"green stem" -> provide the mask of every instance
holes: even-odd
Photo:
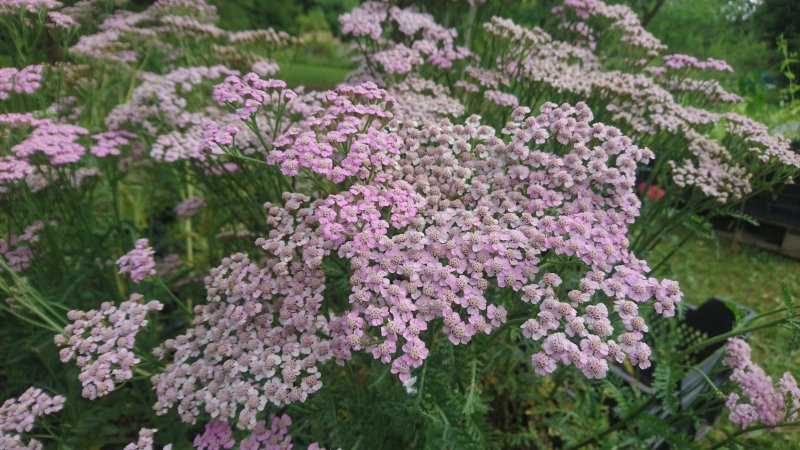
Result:
[[[710,338],[689,347],[677,355],[675,359],[679,360],[697,351],[717,343],[727,340],[728,338],[738,336],[759,330],[779,325],[786,322],[789,318],[785,316],[784,318],[778,319],[760,324],[733,330]]]
[[[800,425],[800,422],[789,422],[787,423],[781,423],[773,425],[757,425],[746,428],[735,433],[731,435],[725,440],[711,446],[707,450],[713,450],[724,447],[731,443],[735,442],[738,437],[751,432],[760,430],[765,429],[771,429],[776,428],[797,426]]]

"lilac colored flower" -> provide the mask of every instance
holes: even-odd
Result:
[[[182,202],[175,207],[175,212],[178,217],[185,218],[189,218],[197,214],[201,208],[202,208],[206,205],[205,200],[201,197],[195,196],[187,199]]]
[[[31,94],[38,90],[41,86],[43,69],[43,65],[32,65],[21,69],[17,69],[12,67],[6,68],[0,68],[0,101],[9,98],[10,93],[25,94]]]
[[[288,415],[284,414],[279,417],[274,415],[270,416],[269,422],[259,421],[251,434],[240,443],[240,450],[258,450],[264,448],[271,449],[292,448],[292,437],[288,432],[288,428],[292,423],[291,419]]]
[[[81,370],[79,378],[83,387],[82,395],[86,398],[93,399],[106,395],[115,389],[115,384],[132,378],[135,366],[140,362],[140,358],[133,352],[136,336],[141,328],[147,325],[146,315],[152,311],[160,311],[164,305],[155,300],[142,304],[142,296],[134,293],[130,299],[121,303],[118,307],[104,301],[99,310],[81,311],[70,311],[66,316],[73,322],[64,328],[64,333],[56,335],[54,339],[55,344],[62,348],[59,354],[61,361],[65,363],[74,359]]]
[[[132,443],[126,445],[123,450],[154,450],[154,435],[159,430],[152,428],[154,429],[146,428],[141,428],[138,433],[138,438],[136,442]],[[172,450],[172,444],[168,444],[161,449],[166,450]]]
[[[233,432],[227,421],[217,419],[213,419],[205,425],[203,433],[195,436],[193,444],[197,450],[216,450],[232,448],[236,443],[233,437]]]
[[[41,221],[36,221],[25,228],[23,232],[19,235],[10,235],[8,240],[0,239],[0,255],[14,272],[21,272],[30,266],[30,262],[35,256],[30,244],[36,243],[39,239],[39,232],[44,229],[45,224]]]
[[[776,385],[771,377],[758,365],[751,360],[750,347],[744,340],[737,338],[729,339],[723,364],[733,370],[730,378],[739,392],[730,392],[726,404],[730,411],[729,419],[741,428],[745,428],[755,423],[771,426],[787,420],[796,420],[796,412],[800,404],[800,392],[795,379],[790,372],[786,372]],[[787,416],[787,412],[791,412],[791,416]]]
[[[10,449],[42,448],[42,444],[34,439],[30,439],[26,445],[22,441],[24,433],[29,433],[33,429],[35,420],[42,416],[52,414],[61,410],[66,399],[61,395],[49,396],[40,389],[31,387],[18,397],[7,399],[0,407],[0,448]]]
[[[92,137],[97,143],[90,148],[90,152],[97,157],[102,158],[110,155],[113,156],[118,156],[122,153],[120,148],[131,145],[131,140],[137,138],[136,134],[125,131],[112,131],[93,135]]]
[[[148,240],[144,238],[137,240],[134,249],[121,257],[116,262],[119,267],[119,274],[130,274],[131,280],[135,283],[139,283],[148,277],[156,275],[156,264],[154,260],[155,251],[148,245]]]

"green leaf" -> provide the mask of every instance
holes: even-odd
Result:
[[[677,410],[678,404],[675,392],[676,377],[672,368],[667,362],[663,361],[656,366],[654,373],[654,377],[652,386],[656,392],[656,395],[661,402],[663,407],[666,411],[673,412]]]
[[[784,304],[791,315],[795,314],[794,302],[793,295],[787,283],[782,283],[780,288],[781,290],[782,297]]]
[[[739,211],[735,211],[731,210],[732,211],[726,211],[723,215],[739,220],[746,222],[754,226],[758,226],[760,225],[756,218],[744,213]]]

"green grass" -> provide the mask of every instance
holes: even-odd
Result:
[[[715,295],[745,306],[759,313],[766,312],[782,306],[781,283],[786,283],[793,292],[795,300],[800,301],[800,261],[720,237],[717,242],[696,239],[691,241],[672,258],[666,276],[680,282],[686,301],[698,304]],[[786,370],[800,376],[800,351],[790,352],[788,348],[790,334],[787,330],[772,328],[757,332],[750,339],[753,357],[776,382]],[[755,440],[766,448],[797,448],[798,431],[776,433],[760,432]],[[725,430],[734,431],[729,425]],[[715,432],[718,438],[722,436]]]
[[[759,313],[777,308],[782,305],[780,286],[785,283],[795,292],[795,298],[800,298],[800,261],[754,247],[741,244],[721,237],[717,243],[698,239],[690,242],[672,258],[667,276],[679,281],[687,301],[698,304],[715,295],[748,307]],[[788,358],[786,352],[788,333],[781,330],[769,330],[755,334],[752,340],[754,356],[762,361],[773,372],[795,369],[800,359],[797,353]]]
[[[345,67],[319,66],[321,65],[287,62],[279,61],[280,70],[275,76],[276,79],[289,80],[290,87],[304,86],[310,90],[322,90],[331,89],[344,80],[352,69]]]

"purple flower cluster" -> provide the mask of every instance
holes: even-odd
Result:
[[[21,69],[17,69],[12,67],[0,68],[0,100],[4,100],[9,98],[11,93],[24,94],[31,94],[39,89],[41,85],[43,69],[43,65],[31,65]]]
[[[36,13],[42,10],[49,10],[56,9],[62,6],[62,3],[54,0],[2,0],[0,3],[0,15],[14,15],[23,10],[27,11],[29,13]]]
[[[117,259],[116,262],[119,268],[119,274],[130,274],[131,280],[135,283],[139,283],[148,277],[156,275],[156,264],[154,260],[155,251],[150,247],[147,238],[137,240],[134,249]]]
[[[324,273],[320,264],[302,264],[291,260],[291,249],[309,242],[301,237],[314,218],[309,210],[298,211],[298,223],[294,224],[287,211],[278,216],[277,207],[269,207],[274,213],[269,224],[274,230],[265,246],[280,246],[291,262],[287,264],[276,258],[265,261],[263,268],[253,263],[243,254],[236,254],[222,261],[222,265],[212,270],[206,281],[208,304],[195,307],[195,325],[182,335],[166,341],[154,352],[161,358],[172,352],[172,360],[163,372],[151,378],[159,399],[154,408],[162,415],[175,404],[182,420],[193,423],[203,411],[220,420],[238,419],[237,426],[242,429],[253,429],[257,424],[256,414],[264,410],[268,402],[278,405],[301,401],[321,387],[320,374],[316,366],[332,357],[330,340],[321,336],[326,333],[327,322],[319,313],[324,285]],[[286,193],[287,206],[299,203],[295,196]],[[321,239],[315,238],[316,245],[324,245]]]
[[[725,61],[712,58],[702,61],[695,57],[690,55],[680,54],[672,54],[670,55],[665,55],[663,59],[666,67],[673,70],[691,69],[704,70],[710,70],[720,72],[733,72],[733,68]]]
[[[358,39],[368,38],[375,45],[361,46],[364,53],[359,59],[363,69],[371,74],[374,78],[378,76],[374,69],[376,63],[386,74],[407,74],[426,64],[438,68],[447,70],[453,67],[454,63],[471,57],[472,53],[467,49],[453,44],[458,34],[454,29],[445,28],[435,22],[431,15],[418,12],[410,8],[390,7],[387,3],[367,2],[338,17],[343,34]],[[400,41],[382,38],[386,30],[397,30]]]
[[[133,351],[136,336],[140,330],[147,325],[146,315],[152,311],[159,311],[164,307],[159,301],[153,300],[145,304],[141,295],[133,294],[130,299],[117,306],[105,301],[98,310],[82,311],[70,311],[66,317],[73,322],[66,326],[63,333],[55,336],[54,341],[57,346],[61,347],[60,360],[65,363],[74,359],[81,370],[79,378],[83,387],[82,395],[86,398],[93,399],[104,396],[115,389],[115,384],[130,379],[133,375],[134,367],[141,361]]]
[[[13,272],[20,272],[29,267],[30,263],[34,256],[33,251],[30,247],[30,244],[37,242],[39,239],[38,233],[44,228],[44,222],[40,221],[36,221],[25,228],[23,232],[19,235],[11,234],[8,240],[0,239],[0,255],[9,266]]]
[[[484,97],[491,102],[499,106],[507,108],[513,108],[518,106],[519,102],[516,96],[512,94],[510,94],[495,90],[488,90],[484,92]]]
[[[462,116],[465,111],[463,104],[449,95],[447,88],[432,81],[411,75],[401,82],[393,85],[389,91],[390,95],[395,99],[397,103],[392,111],[396,120],[415,126],[429,122],[435,122],[445,118],[454,118]]]
[[[187,199],[182,202],[176,206],[174,210],[177,216],[181,218],[189,218],[193,216],[199,212],[206,204],[205,200],[202,197],[196,196]]]
[[[275,450],[291,450],[294,446],[288,430],[292,423],[291,419],[288,415],[284,414],[280,416],[273,415],[266,421],[259,421],[249,436],[241,441],[238,448],[245,450],[258,450],[262,449]],[[205,429],[202,434],[195,436],[194,443],[195,448],[199,450],[218,450],[231,448],[238,443],[232,436],[232,430],[229,424],[222,420],[214,419],[205,425]],[[310,450],[326,450],[314,442],[307,448]]]
[[[653,152],[637,147],[615,127],[591,123],[594,116],[586,105],[544,104],[539,115],[529,115],[529,108],[517,108],[499,135],[474,115],[461,125],[445,121],[405,127],[390,121],[392,100],[370,83],[331,91],[305,122],[278,138],[267,160],[288,176],[325,177],[344,186],[342,191],[314,201],[302,194],[284,194],[284,206],[267,203],[269,235],[255,242],[268,254],[261,267],[240,254],[225,260],[206,280],[209,303],[195,309],[195,327],[158,349],[159,356],[175,352],[165,372],[152,377],[159,399],[155,409],[161,414],[174,404],[185,421],[193,421],[202,411],[225,420],[238,417],[238,427],[252,429],[267,402],[279,405],[303,400],[322,385],[316,365],[333,357],[339,364],[351,358],[352,351],[368,351],[405,382],[430,354],[426,335],[440,329],[454,346],[503,326],[509,318],[505,304],[485,294],[491,283],[515,293],[527,304],[522,335],[538,343],[532,362],[537,373],[545,375],[560,365],[574,365],[590,378],[604,378],[610,361],[628,360],[643,368],[649,367],[650,348],[642,341],[648,329],[638,307],[651,301],[662,316],[671,317],[682,294],[676,282],[647,278],[649,268],[628,250],[627,230],[639,214],[640,201],[633,190],[637,166],[649,162]],[[325,319],[320,313],[326,280],[321,261],[336,254],[350,270],[350,311]],[[540,270],[553,258],[571,258],[583,275],[579,280],[563,281],[557,274]],[[353,153],[367,155],[344,177]],[[544,152],[545,144],[557,150]]]
[[[121,130],[119,131],[110,131],[93,135],[92,137],[96,142],[96,144],[90,148],[90,152],[97,157],[102,158],[109,156],[117,156],[121,155],[121,148],[131,145],[131,140],[137,138],[137,135],[127,131]]]
[[[241,78],[235,75],[228,76],[223,83],[214,86],[213,99],[218,103],[236,108],[236,115],[239,119],[244,121],[249,119],[264,107],[276,109],[297,96],[292,90],[286,88],[286,83],[281,80],[263,80],[255,73],[250,73]]]
[[[210,42],[212,49],[228,48],[250,58],[266,51],[272,51],[300,42],[286,33],[270,29],[229,32],[218,27],[214,23],[219,19],[215,6],[202,0],[159,0],[143,11],[135,13],[121,9],[103,21],[99,27],[100,31],[94,34],[80,36],[77,43],[70,49],[73,53],[95,59],[112,61],[128,65],[135,63],[140,57],[139,49],[143,48],[161,53],[169,60],[174,60],[184,57],[180,40],[188,38]],[[82,14],[76,10],[72,15]],[[255,54],[249,51],[254,49],[258,52]]]
[[[126,445],[123,450],[154,450],[154,436],[157,431],[157,429],[142,428],[139,430],[137,442]],[[171,450],[173,445],[169,444],[165,446],[164,445],[163,450]]]
[[[603,21],[603,28],[593,27],[587,23],[587,27],[595,33],[606,32],[610,33],[615,32],[620,34],[619,41],[629,44],[633,48],[643,51],[649,56],[655,56],[668,48],[642,26],[636,13],[626,5],[618,4],[610,5],[600,0],[564,0],[563,7],[556,7],[553,12],[564,12],[571,11],[577,19],[587,21],[591,19]],[[598,37],[592,37],[589,41],[596,41]]]
[[[280,416],[271,415],[269,422],[259,421],[256,425],[251,434],[240,443],[240,450],[258,450],[262,449],[289,450],[293,447],[292,442],[292,437],[288,432],[288,428],[292,423],[291,419],[288,415],[284,414]]]
[[[741,428],[745,428],[753,424],[761,424],[771,426],[776,425],[784,421],[793,421],[797,420],[800,407],[800,389],[791,373],[786,372],[775,386],[771,377],[767,375],[761,367],[752,361],[750,347],[743,339],[733,338],[728,341],[726,349],[726,355],[722,362],[726,366],[734,370],[730,378],[738,389],[739,393],[731,392],[728,397],[726,404],[730,411],[729,419]]]
[[[197,450],[211,450],[230,449],[237,443],[233,436],[233,431],[227,421],[217,419],[213,419],[204,425],[204,433],[194,436],[193,444]]]
[[[50,165],[63,165],[77,162],[86,152],[86,148],[78,140],[89,133],[86,129],[78,126],[68,124],[54,123],[48,120],[37,121],[32,132],[22,141],[10,149],[18,159],[31,160],[35,155],[40,154],[46,157]]]
[[[68,29],[80,26],[79,25],[78,22],[72,17],[68,15],[61,12],[55,11],[49,11],[48,14],[49,23],[46,26],[49,28],[55,28]]]
[[[65,401],[64,397],[59,395],[51,396],[44,393],[41,389],[31,387],[18,397],[6,400],[0,407],[0,448],[11,450],[24,449],[39,449],[43,448],[41,443],[34,439],[30,439],[27,444],[23,444],[23,433],[28,433],[33,429],[35,420],[42,416],[52,414],[61,410]]]
[[[318,174],[336,183],[340,183],[349,177],[368,179],[384,167],[392,164],[393,159],[399,152],[402,142],[399,136],[379,129],[393,117],[390,110],[395,101],[385,90],[379,88],[373,83],[368,82],[355,86],[341,86],[326,95],[322,106],[317,108],[296,127],[291,128],[274,141],[274,148],[267,156],[267,163],[279,165],[282,173],[288,176],[294,176],[305,170]]]
[[[634,44],[651,53],[647,58],[636,61],[631,68],[634,72],[603,70],[601,48],[596,52],[569,42],[557,40],[538,29],[528,30],[508,20],[495,17],[483,25],[484,29],[493,41],[492,45],[501,47],[495,68],[507,78],[521,84],[523,91],[539,90],[542,84],[554,90],[604,103],[613,120],[641,135],[643,143],[649,143],[667,161],[671,178],[659,181],[667,189],[672,184],[678,188],[695,189],[711,200],[702,208],[714,208],[716,204],[743,200],[759,187],[776,181],[763,177],[777,166],[784,166],[786,174],[797,173],[800,168],[800,159],[783,138],[770,135],[765,126],[737,114],[719,114],[703,108],[681,104],[687,99],[704,105],[741,101],[740,97],[725,90],[717,81],[687,78],[683,72],[676,72],[677,67],[729,71],[727,63],[713,59],[702,61],[683,55],[669,55],[663,58],[666,66],[646,66],[660,51],[661,45],[651,41],[651,36],[636,30],[640,27],[634,14],[624,6],[609,6],[595,0],[571,0],[564,3],[579,20],[613,19]],[[505,93],[509,88],[485,73],[467,69],[467,75],[478,84],[463,80],[456,82],[466,96],[497,96],[489,91],[483,92],[481,86]],[[708,135],[708,129],[723,122],[728,135],[718,141],[727,143],[724,147]],[[663,147],[664,136],[673,136],[683,145]]]

